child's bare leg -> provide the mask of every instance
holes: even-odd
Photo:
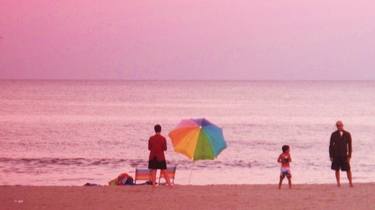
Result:
[[[161,172],[163,175],[165,179],[168,186],[172,186],[170,180],[169,175],[166,170],[161,170]]]
[[[280,176],[279,184],[278,188],[281,189],[283,178],[284,180],[284,176]]]
[[[289,189],[293,188],[292,187],[291,176],[286,177],[288,178],[288,181]]]

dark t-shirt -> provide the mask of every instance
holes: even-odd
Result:
[[[163,136],[159,134],[155,134],[154,136],[151,136],[148,142],[148,148],[150,151],[149,160],[165,161],[164,151],[168,150],[167,149],[166,140]]]
[[[331,134],[329,150],[329,153],[331,158],[338,157],[349,157],[350,159],[352,152],[352,142],[351,135],[349,132],[345,131],[343,131],[343,135],[341,136],[339,131],[337,130]]]

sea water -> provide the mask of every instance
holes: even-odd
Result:
[[[176,184],[256,184],[277,183],[279,174],[279,165],[276,160],[284,144],[290,145],[292,160],[291,167],[294,183],[335,183],[334,173],[330,168],[328,149],[330,135],[335,129],[335,121],[342,120],[353,139],[352,169],[354,182],[375,182],[375,82],[369,81],[0,81],[0,185],[81,185],[87,182],[101,184],[105,184],[111,179],[124,172],[134,176],[135,167],[147,167],[148,153],[147,143],[149,136],[153,135],[153,126],[158,123],[162,125],[165,137],[182,119],[193,118],[205,118],[223,128],[224,135],[228,146],[215,160],[193,161],[174,151],[169,137],[166,155],[169,165],[177,165]]]

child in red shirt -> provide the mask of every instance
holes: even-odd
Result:
[[[287,145],[283,145],[282,147],[282,151],[283,151],[279,156],[277,160],[278,163],[281,163],[279,187],[281,190],[282,182],[285,177],[286,176],[288,180],[288,183],[290,190],[292,187],[291,179],[292,177],[289,163],[292,161],[290,153],[290,147]]]

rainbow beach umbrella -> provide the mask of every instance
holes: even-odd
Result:
[[[193,160],[210,160],[215,159],[227,146],[223,134],[222,129],[217,126],[209,121],[205,119],[187,119],[181,121],[176,128],[169,133],[169,137],[172,139],[172,143],[175,151],[181,153],[189,158]]]

